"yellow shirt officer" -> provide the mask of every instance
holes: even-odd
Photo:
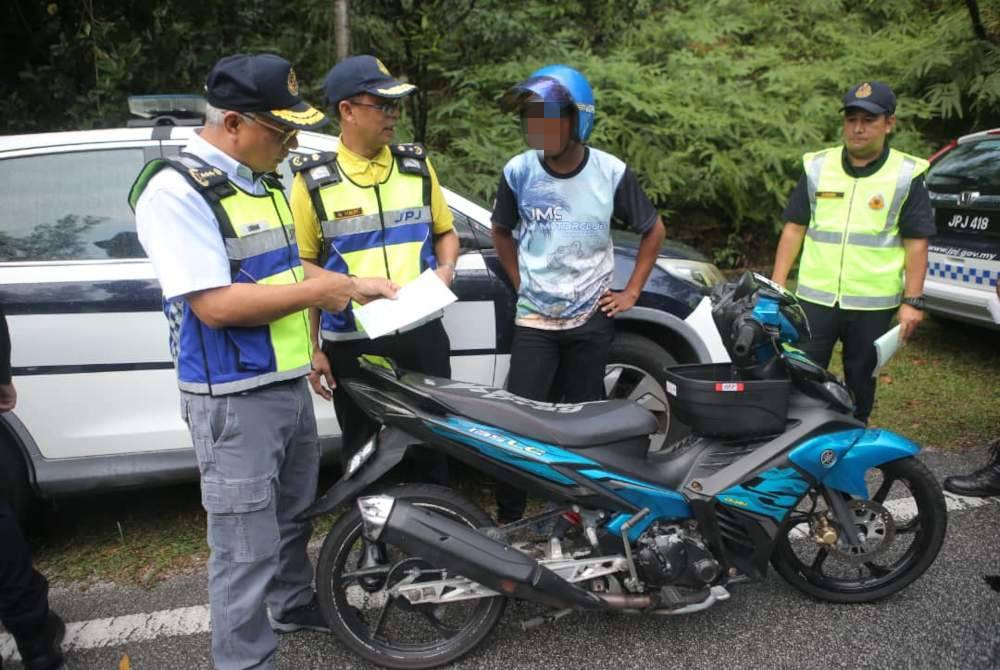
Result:
[[[335,65],[325,79],[325,98],[342,125],[337,152],[296,157],[292,160],[293,180],[291,205],[302,264],[355,275],[386,277],[403,286],[430,268],[448,285],[453,281],[460,243],[435,173],[423,147],[418,144],[392,144],[403,98],[413,93],[417,87],[394,79],[385,66],[373,56],[354,56]],[[385,356],[401,368],[445,378],[450,377],[450,344],[438,314],[403,331],[371,340],[354,316],[352,304],[340,313],[314,311],[311,318],[312,336],[322,341],[313,358],[310,380],[316,393],[333,402],[342,433],[342,459],[345,466],[378,427],[355,403],[342,386],[334,381],[358,375],[360,355]],[[429,452],[425,457],[429,479],[446,484],[446,462],[441,454]]]

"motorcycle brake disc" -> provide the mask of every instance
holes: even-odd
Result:
[[[887,552],[894,540],[896,533],[896,523],[891,512],[880,503],[869,500],[853,500],[847,504],[853,518],[859,544],[850,545],[843,536],[829,548],[832,553],[850,563],[859,564],[869,562]]]

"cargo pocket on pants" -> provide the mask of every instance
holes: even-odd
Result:
[[[250,479],[229,479],[203,478],[201,483],[203,507],[208,514],[208,542],[214,554],[221,559],[240,563],[253,562],[268,558],[277,553],[279,542],[279,532],[275,506],[273,502],[273,476]]]

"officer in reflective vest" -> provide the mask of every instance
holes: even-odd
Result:
[[[796,292],[806,312],[813,332],[813,340],[802,347],[820,364],[828,366],[836,340],[843,342],[843,359],[846,381],[855,396],[857,419],[867,422],[874,403],[875,381],[872,376],[877,361],[873,341],[889,329],[893,316],[898,316],[901,340],[906,342],[922,319],[924,278],[927,266],[928,238],[935,233],[933,214],[923,178],[928,162],[889,147],[888,139],[895,127],[896,97],[888,85],[875,81],[865,81],[851,88],[843,99],[843,145],[803,155],[804,173],[793,192],[783,215],[785,222],[776,254],[773,279],[784,286],[793,263],[801,252]]]
[[[294,177],[291,200],[302,264],[355,275],[384,276],[403,286],[430,268],[449,286],[454,278],[459,242],[431,162],[420,144],[391,144],[403,99],[417,90],[414,85],[395,80],[380,60],[368,55],[348,58],[330,69],[325,81],[325,98],[342,125],[338,151],[299,157],[291,161]],[[336,380],[356,375],[359,355],[390,357],[399,367],[445,378],[451,377],[449,340],[438,313],[399,332],[371,340],[355,317],[353,303],[340,313],[327,310],[312,315],[312,336],[322,340],[322,348],[313,354],[311,382],[316,393],[333,402],[342,433],[342,459],[345,466],[377,428]],[[447,479],[444,455],[428,450],[419,455],[426,476],[441,483]]]
[[[338,312],[351,300],[363,302],[377,296],[394,296],[395,285],[383,278],[361,280],[315,268],[304,268],[299,261],[290,209],[274,171],[296,145],[297,130],[322,127],[326,116],[300,99],[292,65],[276,55],[237,55],[221,59],[208,75],[206,125],[176,157],[153,160],[141,170],[128,199],[136,214],[137,232],[162,288],[181,394],[182,415],[190,430],[201,476],[202,502],[208,517],[208,541],[212,551],[208,566],[214,664],[220,670],[275,666],[276,632],[288,632],[306,628],[326,630],[313,589],[313,571],[306,550],[312,525],[296,518],[314,500],[319,461],[319,446],[312,401],[305,378],[310,369],[311,353],[307,310],[313,306]]]

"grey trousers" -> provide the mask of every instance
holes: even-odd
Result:
[[[217,670],[274,669],[277,641],[268,621],[265,603],[275,618],[282,618],[286,611],[309,603],[313,596],[313,569],[306,552],[312,524],[293,520],[315,499],[319,462],[319,445],[312,401],[305,378],[240,394],[216,397],[181,392],[181,411],[191,433],[201,475],[202,504],[208,515],[208,541],[211,551],[208,567],[213,656]]]

